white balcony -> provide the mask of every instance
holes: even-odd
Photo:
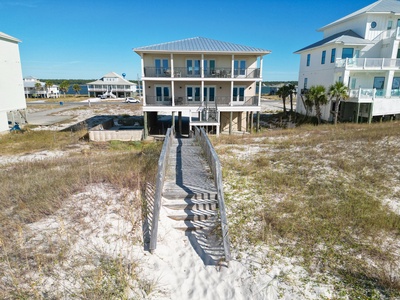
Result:
[[[336,68],[344,68],[347,70],[400,70],[400,59],[382,58],[348,58],[344,59],[340,59],[336,60],[335,65]]]

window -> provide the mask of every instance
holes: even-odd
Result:
[[[331,58],[330,62],[333,63],[335,62],[336,56],[336,48],[333,48],[331,51]]]
[[[190,101],[200,101],[200,87],[195,87],[189,86],[186,88],[187,100]]]
[[[310,66],[310,64],[311,54],[307,54],[307,59],[306,66]]]
[[[393,21],[391,20],[388,21],[387,30],[391,30],[393,25]]]
[[[234,87],[233,90],[233,101],[235,102],[239,102],[237,101],[243,102],[244,100],[244,92],[245,88],[243,87]]]
[[[205,76],[209,76],[211,74],[215,71],[215,60],[204,60],[203,64],[204,72]]]
[[[215,101],[215,87],[204,87],[203,95],[204,97],[204,101],[212,102]]]
[[[400,77],[394,77],[393,79],[391,95],[393,96],[397,96],[397,98],[400,94]]]
[[[350,84],[351,89],[355,89],[356,87],[356,78],[351,78],[351,86]]]
[[[354,58],[353,57],[354,48],[343,48],[342,53],[342,59],[350,58]]]
[[[380,90],[378,89],[383,89],[384,87],[385,77],[375,77],[374,80],[373,88],[377,89]]]
[[[200,60],[194,60],[188,59],[186,64],[187,68],[187,75],[190,76],[199,76],[200,74]]]
[[[325,49],[323,52],[322,50],[321,64],[325,64],[326,53]]]
[[[234,75],[245,75],[246,69],[246,61],[244,60],[235,60],[234,63]]]
[[[168,59],[155,59],[156,75],[160,75],[163,74],[168,71],[169,67],[168,68],[169,62],[168,64]]]
[[[393,80],[392,86],[392,90],[399,89],[400,89],[400,77],[394,77]]]
[[[170,99],[169,87],[161,86],[156,86],[156,101],[169,101]]]
[[[308,79],[309,78],[304,78],[304,89],[307,89]]]

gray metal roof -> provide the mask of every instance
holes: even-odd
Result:
[[[164,43],[141,47],[136,48],[132,49],[137,53],[150,52],[212,52],[235,53],[246,53],[267,54],[271,52],[271,51],[259,48],[251,47],[232,43],[224,42],[207,38],[199,37],[190,38],[181,40]]]
[[[295,53],[299,53],[306,50],[334,43],[341,43],[347,45],[364,45],[371,44],[372,42],[364,39],[359,35],[353,31],[352,30],[348,30],[333,35],[308,46],[296,51]]]
[[[102,76],[102,78],[92,82],[86,83],[88,84],[92,84],[107,85],[135,85],[135,84],[125,79],[121,76],[118,74],[114,72],[110,72],[106,74]],[[104,78],[118,78],[117,81],[111,81],[113,82],[108,81],[104,81]]]
[[[2,32],[0,32],[0,39],[6,40],[19,43],[20,42],[22,42],[16,38],[13,37]]]
[[[322,31],[326,28],[336,24],[347,20],[360,15],[368,13],[400,13],[400,1],[398,0],[379,0],[359,10],[344,17],[318,29],[318,31]]]

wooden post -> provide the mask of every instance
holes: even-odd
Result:
[[[148,119],[147,112],[144,112],[144,128],[143,139],[147,139],[148,135]]]
[[[358,101],[357,105],[356,118],[356,122],[358,125],[359,121],[359,117],[360,109],[360,104]]]
[[[229,127],[229,135],[233,134],[232,133],[232,127],[233,117],[233,113],[231,110],[230,114]]]
[[[260,112],[257,112],[256,127],[257,125],[256,130],[257,134],[259,132],[260,124]]]
[[[182,132],[182,113],[180,110],[178,113],[178,132],[181,136]]]
[[[250,115],[250,133],[254,132],[253,131],[253,122],[254,114],[251,110]]]

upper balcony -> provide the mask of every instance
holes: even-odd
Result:
[[[347,70],[400,70],[400,59],[382,58],[348,58],[344,59],[340,59],[336,60],[335,65],[336,68],[344,68]]]
[[[255,68],[235,69],[224,67],[212,69],[208,70],[209,69],[179,67],[175,67],[173,70],[170,68],[144,67],[144,78],[186,78],[190,79],[195,78],[239,78],[254,79],[261,78],[260,68]]]

